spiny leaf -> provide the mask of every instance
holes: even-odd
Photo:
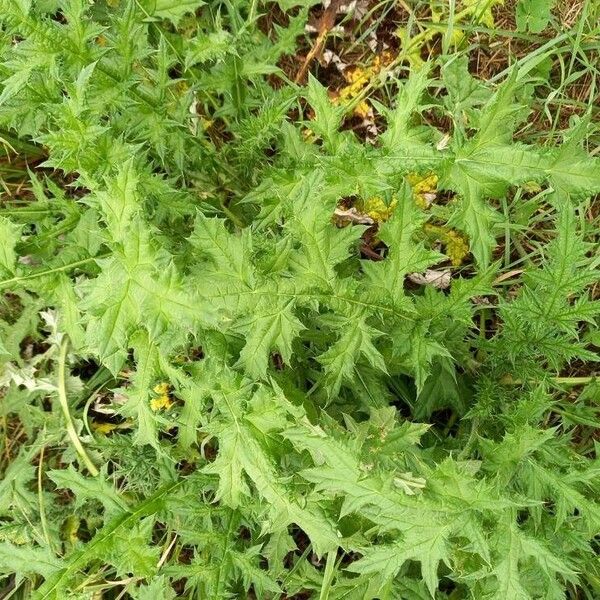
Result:
[[[149,12],[151,16],[170,20],[176,26],[185,15],[196,10],[206,3],[201,0],[144,0],[143,4]]]
[[[248,375],[255,378],[260,378],[266,375],[270,352],[275,349],[280,353],[284,361],[288,362],[292,354],[292,342],[305,327],[299,319],[294,315],[294,301],[282,299],[268,305],[264,301],[256,305],[254,314],[241,319],[236,323],[235,330],[245,333],[246,342],[240,354],[239,362],[244,368]]]
[[[139,179],[135,171],[133,159],[129,159],[124,165],[120,166],[116,177],[108,179],[105,190],[100,190],[87,199],[88,203],[92,200],[98,205],[112,237],[115,242],[124,242],[130,231],[133,216],[141,211],[141,202],[137,193],[137,187]]]
[[[47,476],[54,482],[58,488],[69,490],[75,494],[76,498],[75,506],[80,507],[84,504],[86,500],[96,500],[100,501],[108,513],[111,514],[122,512],[127,509],[127,504],[123,498],[119,496],[106,476],[105,469],[98,477],[84,477],[71,466],[68,469],[48,471]]]
[[[181,485],[181,481],[168,484],[146,499],[131,510],[115,518],[105,525],[90,541],[84,548],[73,553],[69,556],[61,569],[46,578],[45,582],[32,594],[32,600],[58,600],[63,594],[71,579],[78,570],[84,568],[110,545],[113,537],[120,532],[128,529],[137,523],[144,517],[152,515],[159,511],[164,505],[165,498]]]
[[[0,572],[6,575],[10,575],[14,573],[35,573],[47,578],[55,574],[62,566],[61,560],[57,558],[51,550],[46,548],[23,546],[17,546],[8,542],[0,542]]]
[[[440,524],[436,524],[429,527],[421,527],[415,531],[407,534],[402,541],[392,545],[382,545],[376,548],[365,550],[364,556],[356,562],[350,565],[349,570],[360,574],[380,573],[385,580],[393,579],[407,560],[415,560],[421,562],[421,569],[423,578],[432,596],[437,588],[438,580],[437,569],[440,561],[447,561],[449,557],[449,549],[447,545],[448,527]]]
[[[343,107],[334,105],[329,98],[326,90],[313,75],[309,75],[306,98],[313,109],[315,114],[309,125],[316,135],[320,136],[329,148],[334,149],[339,142],[340,133],[337,131],[341,122],[343,111]]]
[[[133,418],[136,430],[133,442],[140,445],[149,444],[155,448],[159,449],[157,419],[150,406],[151,392],[159,372],[159,354],[156,345],[149,337],[147,331],[139,330],[130,338],[130,344],[134,351],[134,357],[136,364],[136,369],[133,380],[133,388],[127,391],[127,399],[121,410],[123,415]]]
[[[381,226],[380,237],[390,248],[389,256],[382,262],[365,262],[363,268],[373,287],[381,297],[392,302],[399,307],[406,307],[407,299],[404,289],[404,279],[407,274],[414,271],[423,271],[440,260],[442,255],[426,248],[423,244],[415,239],[415,235],[427,217],[418,208],[414,202],[410,185],[404,183],[399,194],[398,203],[392,218]]]
[[[324,366],[324,381],[330,396],[336,396],[343,382],[350,383],[355,380],[355,365],[362,356],[374,367],[385,373],[387,370],[382,356],[373,343],[373,339],[383,334],[367,324],[364,315],[357,312],[348,318],[332,318],[328,319],[330,325],[336,325],[343,333],[331,347],[318,357],[318,361]]]

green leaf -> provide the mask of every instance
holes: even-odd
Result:
[[[283,525],[296,524],[305,532],[311,541],[316,554],[320,556],[331,550],[337,548],[339,541],[332,524],[326,517],[317,502],[304,498],[301,503],[292,498],[278,478],[273,467],[272,462],[260,447],[257,441],[246,432],[245,441],[246,447],[241,456],[242,467],[252,481],[258,493],[270,507],[270,520],[279,528]]]
[[[56,557],[50,549],[37,547],[23,546],[19,546],[6,542],[0,542],[0,572],[4,575],[11,575],[16,573],[23,574],[39,574],[46,578],[51,576],[61,569],[62,561]]]
[[[127,399],[121,410],[122,415],[133,418],[136,428],[133,440],[135,444],[141,445],[148,444],[159,450],[157,419],[150,406],[151,392],[155,384],[159,369],[159,355],[157,347],[149,337],[146,331],[140,330],[131,337],[130,342],[133,349],[136,368],[133,378],[133,387],[127,391]]]
[[[281,593],[281,590],[276,581],[261,569],[258,564],[260,546],[255,546],[244,553],[236,552],[232,553],[231,559],[234,566],[241,574],[246,592],[247,593],[252,586],[260,596],[268,592],[275,593]]]
[[[388,128],[381,134],[381,141],[385,149],[390,152],[402,152],[408,149],[416,154],[424,151],[424,147],[420,141],[418,135],[421,130],[414,125],[413,116],[420,111],[422,106],[422,98],[427,88],[431,83],[427,66],[412,72],[409,78],[400,89],[396,101],[396,107],[392,110],[378,104],[386,118]]]
[[[127,504],[124,500],[115,490],[112,483],[106,478],[106,469],[104,468],[98,477],[85,477],[76,471],[73,466],[69,466],[67,469],[47,471],[47,475],[55,484],[58,489],[64,489],[70,491],[76,495],[75,508],[80,508],[88,500],[96,500],[101,502],[108,514],[120,513],[127,510]]]
[[[219,30],[206,35],[197,35],[187,47],[185,58],[185,67],[188,69],[198,64],[201,64],[224,57],[232,49],[231,42],[231,35],[226,30]]]
[[[123,535],[126,541],[127,531],[134,527],[142,518],[153,515],[163,508],[166,496],[173,492],[182,484],[181,480],[177,482],[167,484],[128,512],[116,517],[108,523],[88,542],[84,548],[75,552],[70,555],[59,571],[51,574],[46,580],[32,595],[32,600],[58,600],[64,597],[64,593],[77,572],[84,568],[92,561],[112,547],[112,540],[115,535]]]
[[[110,235],[115,242],[124,242],[130,231],[134,215],[140,212],[142,207],[137,191],[139,178],[135,170],[133,159],[129,159],[126,163],[120,166],[116,177],[108,179],[106,183],[106,189],[97,191],[92,195],[87,197],[85,201],[98,206],[108,227]]]
[[[314,131],[316,135],[322,138],[327,148],[333,150],[338,146],[340,139],[340,134],[338,131],[342,118],[344,109],[340,106],[335,106],[331,101],[324,86],[313,76],[309,75],[308,83],[305,97],[312,108],[315,114],[314,118],[309,123],[310,128]]]
[[[96,279],[86,281],[82,286],[86,292],[80,304],[81,309],[87,317],[86,338],[88,346],[115,375],[126,360],[129,336],[140,327],[145,327],[151,336],[171,345],[179,339],[186,339],[189,325],[201,321],[206,325],[212,319],[210,306],[201,312],[193,302],[193,294],[184,290],[171,258],[167,253],[156,251],[150,240],[150,232],[138,221],[134,221],[122,246],[118,244],[112,257],[98,261],[102,271]]]
[[[234,428],[228,424],[220,425],[216,428],[211,427],[211,431],[219,438],[219,451],[216,459],[203,469],[203,473],[215,474],[219,475],[219,483],[215,499],[222,501],[231,508],[237,508],[241,502],[242,496],[250,496],[250,490],[244,475],[244,465],[242,457],[245,441],[243,437],[244,432],[240,427],[236,419]],[[240,390],[223,390],[217,398],[221,402],[225,402],[229,405],[239,404],[248,391],[245,387]]]
[[[160,547],[151,543],[155,519],[153,515],[141,519],[134,523],[128,529],[118,528],[106,542],[99,551],[99,557],[113,565],[119,577],[125,577],[130,573],[134,573],[143,578],[153,576],[157,570],[157,565],[160,558]]]
[[[0,481],[0,512],[5,513],[18,503],[23,503],[28,506],[33,506],[36,500],[35,496],[29,488],[29,483],[34,477],[35,470],[31,462],[38,450],[37,445],[35,445],[31,448],[21,448],[18,455],[12,460],[2,474]]]
[[[309,287],[319,286],[328,289],[336,278],[335,267],[349,257],[350,247],[357,242],[362,232],[360,227],[336,228],[331,221],[335,205],[334,199],[326,193],[325,176],[322,170],[316,168],[292,189],[288,201],[293,218],[287,223],[287,229],[300,246],[300,251],[290,255],[291,266],[298,274],[301,283]]]
[[[0,106],[24,89],[28,82],[34,69],[35,64],[28,67],[30,68],[21,69],[2,82],[3,86],[2,92],[0,95]]]
[[[322,555],[338,546],[338,538],[331,523],[326,517],[318,503],[306,497],[298,499],[291,495],[278,471],[272,456],[267,453],[255,433],[258,423],[248,420],[240,400],[250,392],[250,387],[234,388],[240,384],[233,379],[228,384],[229,390],[215,393],[214,398],[221,414],[221,419],[210,424],[207,430],[219,439],[219,454],[214,462],[202,470],[206,473],[219,474],[218,497],[232,507],[238,506],[242,496],[250,494],[250,489],[244,477],[246,476],[268,509],[268,516],[269,527],[277,530],[293,523],[300,527],[309,537],[317,554]],[[256,395],[252,397],[255,402],[261,397]]]
[[[407,274],[413,272],[421,272],[440,261],[444,257],[440,253],[427,249],[422,242],[416,240],[416,234],[420,229],[427,217],[415,204],[410,187],[405,181],[398,195],[398,202],[392,218],[381,226],[379,236],[390,248],[389,254],[383,262],[364,261],[363,269],[370,282],[372,288],[382,300],[392,303],[397,307],[405,309],[410,306],[404,290],[404,281]]]
[[[452,216],[449,224],[466,232],[469,236],[470,248],[479,265],[485,267],[489,265],[491,260],[491,251],[496,242],[495,227],[500,222],[500,215],[487,203],[483,188],[465,171],[462,175],[462,181],[460,185],[461,193],[458,210]]]
[[[80,306],[89,319],[86,330],[87,346],[96,353],[113,374],[117,374],[126,360],[127,354],[126,348],[129,335],[141,318],[139,300],[135,295],[135,285],[130,272],[117,257],[99,260],[102,271],[98,278],[88,285],[89,292],[84,298]],[[134,269],[143,268],[143,265],[135,264]]]
[[[431,595],[434,596],[438,585],[437,569],[440,561],[447,562],[449,558],[448,535],[448,527],[441,524],[436,524],[429,526],[422,526],[406,534],[403,540],[392,545],[382,545],[364,551],[363,557],[349,566],[348,570],[361,574],[371,574],[380,573],[384,579],[389,580],[393,579],[407,560],[420,561],[423,578]],[[513,596],[504,596],[508,598]]]
[[[375,338],[381,336],[381,332],[366,324],[365,315],[358,312],[348,318],[336,318],[332,317],[327,320],[328,324],[343,332],[333,345],[316,359],[324,366],[324,381],[329,395],[335,397],[338,393],[343,382],[350,383],[355,380],[355,365],[362,356],[374,367],[387,374],[387,370],[382,355],[372,343]]]
[[[494,570],[494,574],[497,579],[497,587],[494,593],[491,597],[494,600],[499,600],[507,598],[513,598],[516,600],[532,600],[531,596],[523,587],[520,580],[518,567],[519,551],[512,540],[510,538],[504,545],[506,555],[499,563]]]
[[[16,596],[81,600],[97,593],[148,598],[307,597],[350,600],[447,598],[597,598],[600,578],[596,540],[600,527],[597,382],[591,380],[597,363],[598,267],[594,196],[600,192],[600,160],[589,149],[595,141],[594,115],[572,116],[570,108],[584,108],[585,99],[562,106],[571,124],[558,133],[529,118],[529,109],[558,94],[547,74],[558,46],[552,41],[523,58],[503,83],[472,75],[468,56],[443,56],[402,78],[401,65],[365,62],[362,69],[345,70],[380,117],[367,127],[349,114],[352,107],[312,77],[303,89],[287,80],[305,49],[310,0],[273,19],[256,3],[183,1],[0,0],[0,168],[4,190],[0,222],[0,422],[3,428],[0,468],[0,571]],[[445,47],[492,17],[488,0],[460,0],[454,14],[436,2],[422,31],[400,23],[404,56],[441,34]],[[55,388],[57,343],[70,337],[68,408],[78,436],[105,469],[93,480],[72,469],[74,451],[47,396]],[[456,266],[437,250],[451,251],[452,227],[467,235],[475,258]],[[446,271],[451,280],[448,290],[414,282],[429,266]],[[519,27],[536,30],[541,0],[522,0]],[[416,176],[438,181],[426,208],[407,183]],[[391,209],[371,224],[362,209],[381,200]],[[577,59],[588,65],[594,44],[583,39]],[[157,383],[173,402],[168,408],[153,401]],[[352,55],[359,56],[368,40],[351,36]],[[312,61],[324,83],[335,70],[333,54],[327,71]],[[427,221],[449,235],[437,241]],[[385,28],[384,5],[372,17]],[[399,86],[396,99],[376,91]],[[583,21],[573,31],[589,34]]]
[[[408,344],[402,345],[406,341],[406,337],[401,335],[394,342],[395,352],[399,354],[404,353],[405,348],[409,349],[405,360],[407,368],[414,373],[417,392],[420,395],[431,372],[431,365],[435,358],[451,358],[449,351],[437,341],[431,338],[429,331],[429,325],[425,322],[416,324],[408,336]]]
[[[445,64],[442,71],[442,76],[448,95],[444,100],[444,106],[453,114],[456,127],[460,133],[464,136],[464,129],[470,119],[474,118],[474,110],[486,102],[489,97],[489,90],[480,80],[472,76],[469,71],[468,57],[464,56],[454,57]]]
[[[516,9],[516,16],[517,26],[519,31],[529,31],[532,33],[540,33],[546,28],[550,21],[551,17],[551,10],[554,4],[554,0],[519,0]]]
[[[170,20],[176,27],[185,15],[195,11],[206,3],[201,0],[144,0],[143,5],[151,16]]]
[[[136,600],[173,600],[177,595],[171,586],[167,577],[163,575],[153,577],[148,583],[141,584],[137,592]]]
[[[252,289],[256,277],[251,263],[252,247],[252,240],[249,229],[243,230],[240,235],[233,235],[227,231],[224,220],[205,217],[204,215],[198,214],[195,223],[194,231],[189,241],[200,253],[211,260],[211,268],[208,274],[227,288],[235,290],[244,289]]]
[[[294,314],[294,300],[279,299],[274,302],[269,302],[265,299],[254,308],[254,313],[237,321],[234,330],[245,333],[246,342],[240,354],[239,363],[250,377],[261,378],[266,375],[270,352],[275,349],[280,353],[284,361],[288,362],[291,358],[292,352],[292,342],[305,327]]]
[[[0,216],[0,238],[2,241],[0,245],[0,273],[14,274],[17,257],[15,250],[15,246],[20,240],[22,227],[13,223],[4,217]]]

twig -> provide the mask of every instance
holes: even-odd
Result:
[[[178,538],[176,533],[173,538],[170,542],[166,547],[162,554],[156,567],[157,571],[162,567],[167,560],[170,552]]]
[[[342,0],[332,0],[319,20],[318,27],[318,35],[314,45],[307,55],[293,82],[298,84],[303,82],[309,67],[315,57],[322,51],[326,38],[328,34],[335,24],[335,19],[337,12]]]

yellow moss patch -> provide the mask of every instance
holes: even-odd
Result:
[[[214,124],[214,120],[207,119],[201,115],[200,119],[200,123],[204,131],[208,131],[212,126]]]
[[[170,385],[166,382],[161,382],[154,387],[153,390],[155,393],[161,395],[168,394],[170,390]]]
[[[103,435],[107,435],[119,427],[117,424],[109,423],[93,422],[92,425],[92,429],[97,433]]]
[[[116,430],[129,429],[133,426],[133,422],[128,420],[123,422],[115,424],[116,423],[98,422],[92,422],[91,426],[95,433],[102,435],[107,435],[111,433]]]
[[[427,223],[424,226],[424,230],[429,236],[438,240],[445,246],[445,253],[451,261],[454,266],[459,266],[468,255],[470,251],[467,239],[463,234],[454,229],[448,227],[435,225]]]
[[[411,186],[413,191],[413,195],[416,205],[425,210],[429,207],[435,198],[437,190],[438,176],[433,173],[431,173],[424,175],[414,173],[407,176],[407,180]]]
[[[542,191],[542,188],[538,183],[534,181],[529,181],[531,182],[526,182],[521,186],[525,192],[530,193],[538,193]]]
[[[371,218],[376,222],[385,222],[391,217],[398,203],[398,199],[394,196],[389,204],[386,203],[384,199],[378,196],[374,196],[366,200],[359,202],[357,207],[361,213],[365,214]]]
[[[366,100],[361,100],[354,109],[354,114],[359,117],[363,119],[367,119],[371,114],[371,107]]]
[[[169,394],[170,389],[170,385],[166,382],[162,382],[153,387],[153,392],[158,395],[150,401],[150,406],[153,411],[156,412],[160,410],[168,410],[172,407],[174,403]]]
[[[377,74],[386,66],[391,63],[393,58],[390,52],[385,51],[381,54],[375,56],[371,65],[365,67],[351,66],[346,69],[343,74],[348,84],[339,90],[333,100],[334,104],[343,105],[348,105],[358,96]],[[370,105],[367,100],[362,100],[354,107],[354,114],[364,120],[371,116],[372,110]]]
[[[70,515],[65,521],[63,527],[63,535],[64,539],[72,544],[76,544],[79,540],[78,533],[80,525],[80,519],[74,515]]]

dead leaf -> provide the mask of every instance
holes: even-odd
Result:
[[[408,275],[409,280],[419,285],[431,285],[438,289],[447,289],[450,285],[451,279],[451,275],[449,271],[443,271],[431,269],[427,269],[424,274],[418,273],[413,273]]]

